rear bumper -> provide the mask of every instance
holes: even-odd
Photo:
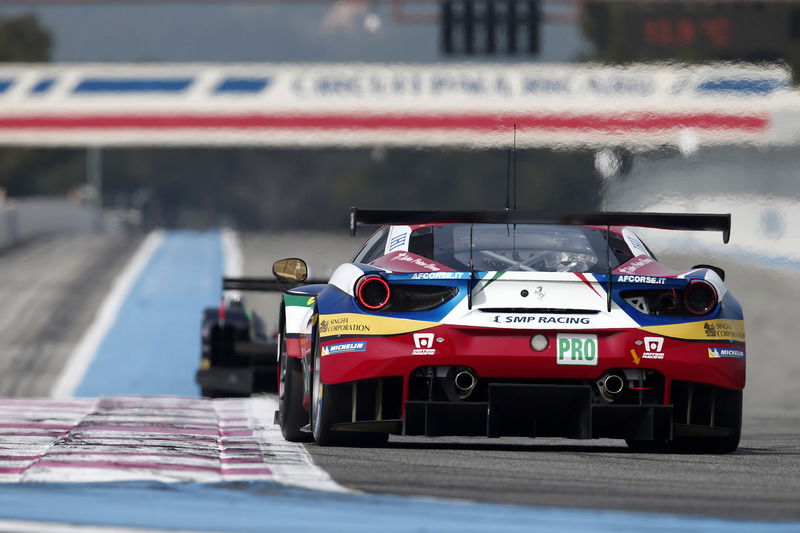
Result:
[[[398,377],[336,385],[332,389],[342,403],[339,418],[332,424],[333,430],[389,433],[413,436],[555,437],[579,439],[606,438],[666,442],[678,437],[695,436],[726,436],[737,430],[739,413],[736,409],[736,391],[680,381],[675,405],[647,403],[631,404],[616,404],[598,401],[591,385],[527,384],[489,384],[486,401],[427,401],[413,400],[404,402],[402,412]]]
[[[425,342],[420,341],[420,332],[401,335],[328,339],[322,342],[321,377],[350,406],[333,425],[335,430],[378,432],[411,435],[507,436],[584,438],[619,438],[650,441],[668,440],[688,435],[725,435],[736,427],[736,413],[728,409],[745,385],[745,345],[739,342],[685,340],[658,336],[639,329],[571,331],[566,334],[596,337],[598,354],[589,364],[565,364],[558,361],[558,330],[504,330],[443,325],[424,330]],[[453,377],[464,369],[472,372],[477,382],[468,394],[458,395]],[[623,380],[623,391],[611,398],[598,381],[614,374]],[[538,334],[547,335],[550,344],[542,351],[531,348],[531,336]]]
[[[408,377],[417,369],[428,366],[456,366],[469,368],[481,379],[596,380],[608,372],[619,369],[640,369],[657,371],[665,380],[663,403],[669,403],[669,387],[673,380],[688,381],[736,390],[745,388],[745,344],[725,341],[708,341],[686,340],[658,336],[639,329],[571,331],[567,334],[595,335],[597,339],[598,353],[593,365],[558,364],[557,330],[505,330],[442,325],[423,331],[427,335],[432,335],[432,345],[421,348],[418,334],[324,340],[321,373],[322,382],[330,384],[393,376],[404,376],[404,388],[408,389]],[[548,336],[549,346],[538,353],[531,348],[531,337],[537,334]],[[659,338],[662,346],[658,352],[647,351],[646,340]],[[734,356],[715,357],[720,353]]]
[[[524,437],[560,437],[580,439],[599,438],[626,438],[638,440],[672,439],[672,406],[656,405],[596,405],[592,403],[592,389],[587,386],[553,385],[530,385],[498,384],[489,386],[488,402],[407,402],[403,432],[407,435],[465,435],[495,437],[513,436]]]

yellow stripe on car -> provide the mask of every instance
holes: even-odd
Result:
[[[353,313],[334,314],[320,315],[319,332],[322,338],[344,335],[361,335],[365,336],[378,335],[392,335],[413,332],[439,325],[439,322],[435,322],[373,316]]]
[[[680,324],[645,327],[639,328],[646,332],[673,338],[691,340],[701,340],[712,341],[716,340],[745,342],[745,328],[743,320],[723,319],[717,319],[713,320],[701,321]]]

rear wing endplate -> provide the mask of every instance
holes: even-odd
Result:
[[[541,224],[601,226],[628,226],[691,231],[720,231],[723,235],[723,242],[728,244],[730,237],[731,214],[706,214],[623,212],[549,213],[545,212],[508,210],[496,211],[435,211],[419,210],[366,210],[352,207],[350,213],[350,231],[354,236],[359,225],[403,225],[447,223]]]

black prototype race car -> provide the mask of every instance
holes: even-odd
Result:
[[[201,330],[202,351],[199,369],[195,377],[204,397],[235,397],[248,396],[256,392],[268,392],[276,390],[276,365],[277,343],[274,337],[267,335],[263,319],[255,312],[247,308],[244,299],[237,294],[228,294],[223,297],[219,308],[207,308],[203,310]]]

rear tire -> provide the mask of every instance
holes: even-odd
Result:
[[[292,442],[307,442],[312,439],[312,435],[301,430],[308,422],[308,414],[303,407],[303,377],[301,360],[287,357],[282,343],[278,370],[279,376],[279,420],[282,433],[286,440]]]
[[[671,448],[676,452],[692,454],[726,454],[734,452],[738,449],[741,434],[737,433],[726,437],[713,437],[675,440],[671,444]]]
[[[315,345],[314,371],[312,383],[312,397],[311,402],[312,420],[311,424],[314,440],[322,446],[378,447],[386,444],[389,436],[385,433],[377,433],[338,431],[332,430],[332,425],[338,421],[349,420],[350,402],[348,397],[343,394],[341,390],[323,383],[320,378],[321,362],[320,348],[318,341]]]
[[[724,454],[731,453],[737,450],[740,442],[742,417],[742,391],[731,391],[731,402],[718,412],[725,426],[732,430],[730,435],[717,437],[680,437],[667,442],[663,441],[641,441],[626,439],[626,443],[631,451],[642,453],[667,452],[691,454]]]
[[[738,449],[741,436],[743,391],[732,391],[733,400],[721,411],[720,415],[724,421],[725,426],[730,427],[732,431],[730,435],[721,437],[678,438],[670,442],[670,449],[680,453],[699,454],[726,454],[734,452]]]

